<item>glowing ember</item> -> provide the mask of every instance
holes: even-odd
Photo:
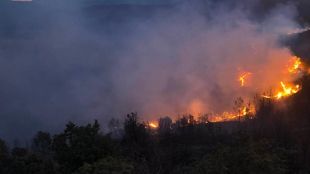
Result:
[[[280,83],[281,87],[279,90],[278,89],[274,95],[262,95],[263,98],[274,99],[280,100],[281,99],[285,97],[287,97],[297,93],[302,89],[300,85],[298,84],[292,84],[284,83],[282,80]],[[290,60],[290,64],[288,70],[289,74],[294,75],[294,74],[303,73],[305,72],[304,67],[301,61],[301,59],[295,56]]]
[[[248,109],[245,107],[243,107],[241,111],[241,115],[243,116],[248,114],[247,111]]]
[[[282,97],[279,96],[289,96],[298,92],[299,90],[300,92],[300,86],[298,85],[292,86],[288,86],[286,85],[282,82],[280,82],[283,90],[282,92],[279,92],[278,97],[278,99]]]
[[[249,116],[249,117],[255,114],[255,110],[254,106],[250,105],[252,106],[243,106],[238,109],[237,113],[229,112],[223,112],[222,114],[218,115],[211,116],[209,119],[210,122],[218,122],[231,121],[241,119],[247,116]]]
[[[151,122],[147,125],[149,125],[149,127],[154,129],[158,128],[158,127],[157,123],[153,122]]]
[[[240,84],[242,87],[245,86],[245,83],[248,76],[252,74],[248,72],[247,72],[245,73],[244,73],[240,76],[238,80],[240,81]]]
[[[296,84],[298,85],[287,85],[283,82],[282,81],[280,82],[282,89],[280,91],[276,92],[277,93],[273,96],[269,96],[263,95],[262,97],[270,99],[276,99],[278,100],[283,98],[286,97],[290,96],[299,92],[301,89],[300,85]]]
[[[293,57],[291,61],[292,63],[292,64],[288,69],[289,73],[298,73],[302,68],[302,64],[301,59],[295,56],[296,57]]]

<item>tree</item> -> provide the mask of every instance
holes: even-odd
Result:
[[[0,173],[5,173],[5,168],[6,168],[9,161],[8,162],[9,158],[9,150],[5,142],[6,141],[4,141],[0,139]]]
[[[88,164],[88,163],[85,164],[81,167],[79,169],[75,174],[128,174],[133,173],[133,170],[134,168],[132,164],[126,160],[119,157],[113,157],[109,156],[109,157],[104,158],[92,164]]]
[[[49,133],[45,132],[43,132],[39,131],[33,139],[32,142],[32,149],[33,151],[42,155],[46,156],[50,154],[51,150],[52,139]]]
[[[61,169],[63,173],[69,173],[74,171],[85,163],[89,163],[90,164],[104,157],[104,156],[112,154],[113,150],[111,140],[107,137],[104,136],[99,132],[100,128],[99,122],[95,121],[94,124],[89,124],[85,126],[77,126],[71,122],[66,125],[66,128],[63,133],[54,136],[52,145],[55,155],[57,162],[61,165]]]
[[[144,145],[146,144],[149,137],[149,134],[147,133],[146,126],[143,124],[138,122],[138,117],[137,113],[130,113],[132,114],[128,114],[126,119],[124,123],[124,128],[125,132],[124,139],[125,142],[131,144]]]
[[[159,122],[158,130],[161,135],[169,134],[171,130],[172,123],[172,119],[168,117],[163,117],[165,118],[161,118],[160,117]]]
[[[136,174],[137,173],[149,173],[151,167],[156,166],[154,167],[158,167],[158,161],[157,154],[154,147],[155,142],[153,140],[146,128],[148,126],[142,123],[139,123],[137,113],[130,113],[132,114],[128,114],[126,119],[124,123],[124,130],[125,130],[123,139],[122,143],[125,155],[129,157],[134,161],[135,161],[134,165]]]
[[[237,144],[229,145],[220,145],[215,151],[211,153],[206,155],[203,159],[195,161],[195,163],[188,166],[192,169],[189,173],[205,174],[203,173],[218,174],[227,174],[225,173],[236,174],[246,173],[253,174],[281,174],[288,173],[288,166],[287,162],[289,159],[289,152],[277,147],[278,146],[273,147],[271,143],[265,140],[257,142],[244,141],[246,142],[238,142]]]

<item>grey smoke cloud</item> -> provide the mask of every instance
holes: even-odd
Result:
[[[218,3],[214,1],[192,2],[171,6],[106,6],[95,3],[88,4],[69,1],[38,1],[27,4],[0,3],[1,16],[0,21],[0,136],[9,139],[29,137],[38,130],[56,131],[62,129],[65,123],[70,120],[82,123],[98,118],[104,125],[112,116],[120,118],[129,112],[136,111],[146,119],[155,119],[159,116],[168,115],[175,116],[192,110],[191,106],[197,106],[201,112],[218,112],[231,108],[234,97],[251,95],[255,93],[252,89],[240,90],[235,78],[241,70],[248,71],[269,71],[268,63],[277,68],[277,62],[287,59],[291,53],[287,48],[281,47],[277,42],[280,35],[299,26],[294,20],[296,13],[293,5],[280,5],[269,12],[265,20],[255,21],[250,14],[253,2],[247,5],[231,4],[225,1]],[[275,74],[265,79],[258,73],[256,78],[267,83],[280,74]],[[252,82],[260,88],[268,88],[268,85]]]

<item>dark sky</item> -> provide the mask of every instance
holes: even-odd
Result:
[[[106,3],[123,4],[162,4],[169,3],[169,0],[96,0],[99,2]]]

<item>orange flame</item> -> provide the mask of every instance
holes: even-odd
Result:
[[[270,95],[261,95],[261,97],[269,99],[280,100],[293,95],[299,92],[302,88],[300,84],[294,83],[292,79],[294,79],[300,75],[306,73],[310,73],[310,69],[304,65],[299,57],[294,56],[290,60],[287,67],[284,67],[285,71],[284,74],[285,76],[274,84],[281,84],[275,88],[275,92]],[[218,113],[212,114],[208,114],[207,122],[223,122],[228,121],[239,120],[245,118],[251,118],[255,116],[256,110],[254,105],[247,105],[242,102],[237,108],[234,112],[223,112],[219,114]],[[202,101],[197,99],[192,101],[189,105],[189,111],[192,116],[197,116],[206,110],[205,106]],[[255,77],[255,74],[250,72],[243,72],[238,78],[241,87],[247,86],[247,81],[250,75]],[[150,128],[154,129],[158,128],[158,123],[154,122],[151,122],[148,124]],[[255,78],[252,79],[255,80]]]
[[[274,99],[280,100],[281,99],[285,97],[287,97],[297,93],[302,89],[300,84],[291,84],[285,83],[282,81],[280,81],[281,89],[277,90],[277,91],[273,96],[263,95],[262,96],[263,98]],[[291,64],[288,69],[289,74],[305,73],[305,70],[300,58],[295,56],[290,60]]]
[[[151,122],[147,125],[149,125],[149,127],[154,129],[158,128],[158,124],[155,122]]]
[[[302,64],[301,59],[295,56],[294,56],[291,61],[292,63],[292,64],[288,69],[289,73],[297,73],[301,70],[303,69],[302,66]]]
[[[254,115],[256,111],[254,106],[252,107],[241,106],[238,110],[237,112],[224,112],[221,114],[212,116],[209,120],[213,122],[219,122],[235,120],[242,118],[249,115]],[[302,89],[301,85],[292,83],[294,82],[288,83],[284,83],[284,81],[280,81],[280,86],[273,95],[262,95],[263,98],[274,99],[279,100],[288,97],[297,93]],[[293,75],[306,72],[305,71],[305,69],[300,58],[295,56],[289,61],[289,65],[287,70],[289,74],[288,78],[289,80],[290,76],[294,77]],[[246,81],[250,74],[251,75],[253,74],[249,72],[243,72],[238,78],[239,83],[240,81],[240,86],[243,87],[246,85]]]
[[[273,96],[271,96],[263,95],[262,97],[270,99],[276,99],[278,100],[283,98],[286,97],[290,96],[299,92],[301,89],[300,85],[296,84],[298,85],[288,85],[281,81],[280,83],[282,88],[280,91],[276,92],[277,93]]]
[[[241,119],[247,116],[251,116],[255,114],[255,107],[253,106],[243,106],[239,108],[237,112],[223,112],[223,113],[219,115],[215,115],[209,118],[209,121],[212,122],[220,122],[236,120]]]
[[[245,86],[245,83],[248,76],[252,74],[248,72],[246,72],[242,74],[238,79],[240,82],[240,86],[243,86],[241,87]]]

